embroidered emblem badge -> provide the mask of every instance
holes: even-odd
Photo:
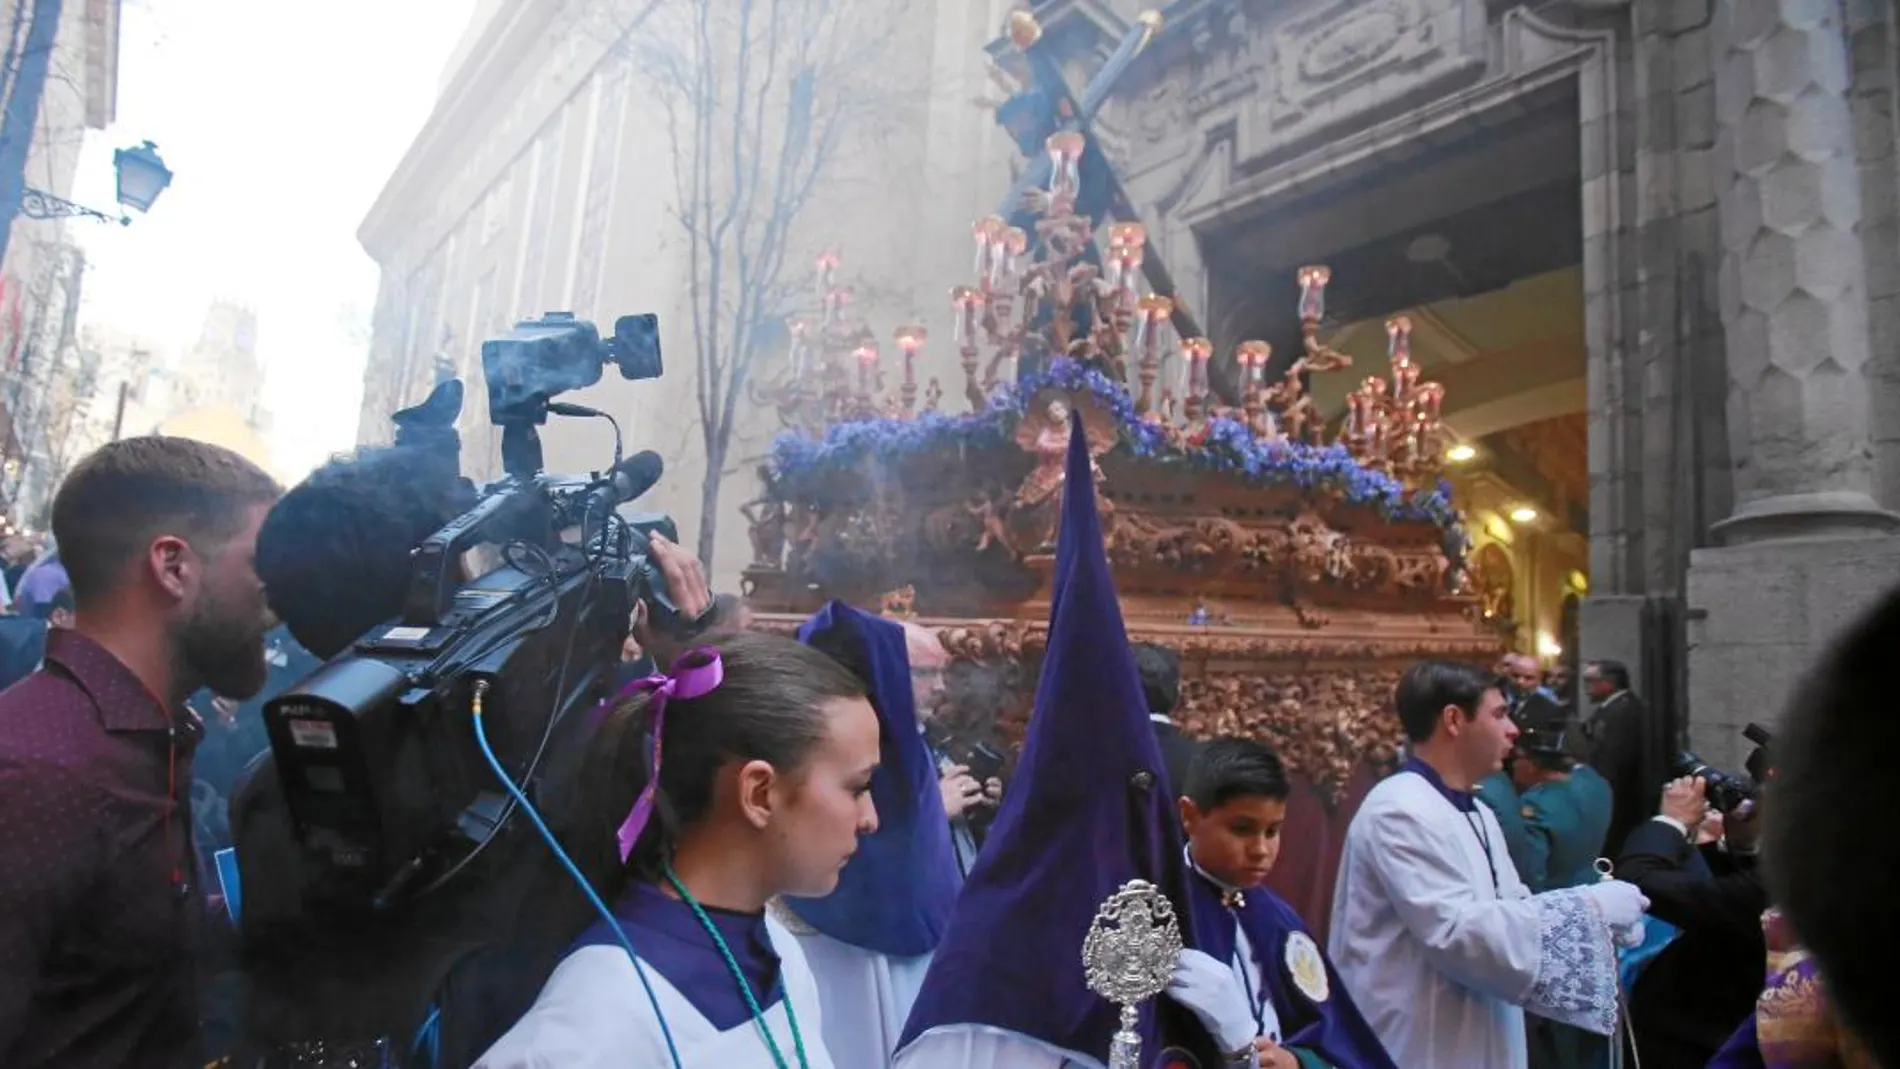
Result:
[[[1325,1003],[1329,997],[1329,982],[1323,959],[1317,946],[1311,937],[1304,932],[1295,931],[1289,934],[1285,944],[1284,963],[1296,987],[1313,1003]]]

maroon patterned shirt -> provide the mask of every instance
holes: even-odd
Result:
[[[201,906],[192,855],[190,807],[191,753],[202,731],[187,711],[169,714],[124,664],[98,644],[68,630],[50,635],[44,669],[0,695],[0,1065],[12,1069],[200,1066],[194,957]]]

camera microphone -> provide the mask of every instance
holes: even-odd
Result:
[[[657,452],[648,450],[640,452],[609,469],[602,477],[606,484],[595,491],[596,498],[610,508],[635,500],[657,485],[664,473],[664,460]]]
[[[633,455],[604,472],[583,498],[583,515],[589,538],[619,506],[642,496],[658,483],[664,472],[664,459],[654,451],[646,450]]]

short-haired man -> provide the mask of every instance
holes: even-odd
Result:
[[[240,700],[258,691],[266,677],[264,637],[271,620],[253,559],[257,531],[280,489],[264,471],[231,451],[186,439],[143,437],[112,442],[76,465],[55,497],[52,520],[77,609],[74,629],[50,634],[44,670],[0,697],[0,1063],[12,1068],[200,1065],[194,960],[201,896],[193,853],[190,799],[192,751],[202,728],[182,704],[201,685]]]
[[[1499,768],[1518,736],[1496,678],[1468,664],[1426,661],[1409,668],[1396,687],[1395,704],[1413,753],[1400,770],[1371,790],[1349,827],[1338,876],[1329,946],[1336,968],[1393,1060],[1407,1069],[1525,1069],[1528,1062],[1523,1009],[1608,1036],[1616,1028],[1617,964],[1608,935],[1629,946],[1639,942],[1644,899],[1634,887],[1619,880],[1531,895],[1508,857],[1496,817],[1472,797],[1473,786]]]
[[[967,765],[961,764],[932,746],[930,750],[938,768],[940,795],[950,824],[952,844],[960,873],[966,875],[974,864],[979,847],[971,817],[980,807],[993,806],[1000,800],[1002,787],[999,779],[978,780]],[[937,718],[946,685],[946,671],[952,659],[936,632],[913,622],[902,622],[920,731]]]
[[[1630,834],[1652,815],[1656,793],[1663,785],[1662,751],[1667,747],[1643,702],[1633,693],[1629,668],[1615,660],[1597,660],[1586,665],[1582,678],[1584,690],[1595,709],[1580,727],[1583,735],[1583,759],[1609,782],[1614,796],[1614,809],[1606,842],[1606,850],[1613,855],[1620,852]]]
[[[1179,703],[1181,672],[1180,657],[1177,652],[1151,643],[1139,642],[1131,644],[1150,720],[1160,746],[1168,782],[1168,797],[1179,797],[1185,790],[1190,767],[1200,748],[1199,741],[1181,731],[1171,717]]]

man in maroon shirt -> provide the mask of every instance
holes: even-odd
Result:
[[[43,670],[0,696],[0,1065],[8,1069],[200,1066],[194,954],[202,901],[191,841],[191,755],[202,728],[183,701],[201,686],[238,700],[256,693],[266,678],[263,635],[272,621],[253,562],[257,529],[280,490],[266,473],[229,450],[183,439],[146,436],[110,443],[75,466],[54,499],[52,524],[78,607],[74,629],[50,636]]]

